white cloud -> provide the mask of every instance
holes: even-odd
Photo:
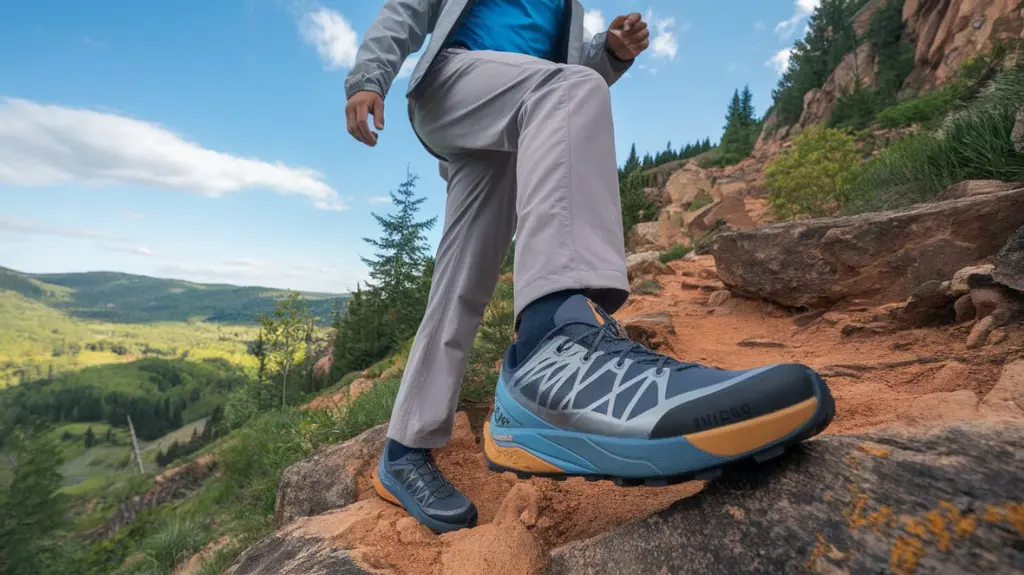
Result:
[[[779,51],[775,54],[767,61],[766,60],[765,65],[774,67],[779,75],[783,74],[787,70],[789,66],[792,48],[786,48]]]
[[[19,236],[32,235],[52,236],[76,239],[85,239],[109,241],[119,241],[124,239],[114,235],[99,231],[85,229],[58,227],[31,221],[17,219],[7,216],[0,215],[0,233]]]
[[[354,65],[358,48],[358,35],[348,20],[339,12],[326,8],[320,8],[306,14],[300,22],[300,30],[305,40],[316,48],[321,58],[329,69],[350,68]]]
[[[123,216],[127,218],[132,219],[140,220],[145,218],[144,214],[137,212],[131,211],[123,212]]]
[[[375,205],[389,204],[392,203],[392,198],[389,196],[375,196],[366,198],[367,203]]]
[[[675,32],[671,29],[675,27],[675,21],[673,17],[661,18],[656,17],[653,10],[649,9],[645,18],[648,22],[652,30],[650,42],[653,54],[657,57],[666,57],[673,60],[676,57],[678,49],[678,43]]]
[[[323,181],[323,176],[315,170],[237,156],[205,148],[196,143],[188,141],[160,125],[112,113],[53,105],[42,105],[30,101],[0,97],[0,183],[23,187],[33,187],[75,183],[93,186],[142,185],[194,192],[213,197],[244,190],[265,189],[285,195],[304,196],[320,209],[345,209],[336,191]]]
[[[162,258],[163,256],[146,247],[138,246],[129,246],[121,244],[110,244],[109,243],[101,246],[108,251],[125,253],[153,258]]]
[[[794,15],[789,19],[778,22],[775,27],[775,31],[782,36],[787,37],[792,37],[797,28],[798,24],[811,15],[818,6],[820,6],[821,0],[795,0],[795,8]]]
[[[605,19],[600,10],[588,10],[584,15],[584,40],[588,41],[594,36],[607,30],[607,25]]]

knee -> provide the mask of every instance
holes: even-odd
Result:
[[[570,82],[574,85],[574,89],[581,91],[593,96],[608,97],[609,91],[609,87],[604,77],[594,69],[585,66],[577,65],[570,65],[565,67],[565,72]]]

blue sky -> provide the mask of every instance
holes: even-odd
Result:
[[[386,195],[402,181],[407,167],[419,176],[418,193],[425,196],[424,217],[442,214],[445,192],[435,160],[421,148],[408,123],[404,105],[405,78],[398,80],[386,101],[387,124],[376,149],[360,145],[345,132],[343,82],[357,43],[374,18],[383,0],[185,0],[140,2],[136,0],[34,0],[0,5],[0,265],[30,272],[113,270],[165,277],[322,291],[346,291],[367,276],[358,255],[370,255],[361,238],[378,234],[371,212],[387,212]],[[767,107],[786,52],[816,0],[584,0],[589,28],[599,29],[619,14],[637,11],[646,14],[654,30],[653,46],[612,90],[617,150],[620,164],[635,141],[640,154],[704,137],[719,138],[727,102],[734,89],[750,84],[759,114]],[[436,247],[441,222],[428,238]]]

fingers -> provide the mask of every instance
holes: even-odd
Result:
[[[384,130],[384,111],[383,100],[379,97],[373,99],[371,111],[374,118],[374,123],[377,130]]]
[[[636,12],[627,15],[625,19],[625,28],[628,30],[634,28],[637,24],[641,22],[641,14]]]
[[[626,22],[627,16],[623,15],[619,15],[613,20],[609,26],[609,30],[621,30]]]

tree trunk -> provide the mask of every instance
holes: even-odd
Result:
[[[285,409],[286,405],[286,400],[287,378],[290,364],[285,362],[283,374],[282,389],[282,406],[281,404],[282,413]]]

